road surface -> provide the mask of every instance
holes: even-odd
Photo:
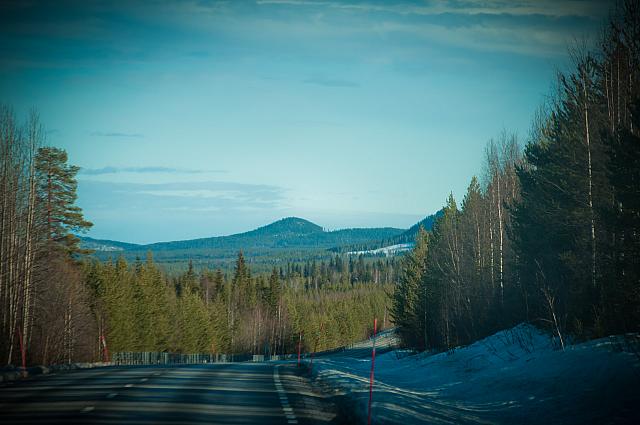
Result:
[[[0,386],[0,421],[3,425],[14,424],[67,424],[71,423],[94,424],[327,424],[337,423],[333,407],[324,397],[313,392],[305,378],[295,375],[295,365],[266,363],[219,363],[206,365],[162,366],[129,366],[88,369],[51,375]]]

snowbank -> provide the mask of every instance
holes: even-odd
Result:
[[[404,423],[454,424],[467,423],[494,424],[576,424],[639,423],[635,417],[640,417],[640,357],[636,335],[634,344],[629,345],[629,338],[612,337],[569,346],[565,351],[557,350],[548,335],[529,325],[520,325],[512,329],[500,332],[474,344],[448,353],[411,355],[400,350],[389,351],[376,357],[373,415],[375,424]],[[319,358],[314,362],[313,372],[317,382],[327,389],[350,399],[355,415],[366,423],[369,374],[371,365],[370,356],[363,356],[360,347],[352,357],[348,351]]]

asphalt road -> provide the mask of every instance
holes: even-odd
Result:
[[[39,377],[0,386],[0,424],[67,424],[72,423],[95,424],[332,424],[337,422],[333,406],[324,397],[313,392],[306,379],[295,374],[295,365],[266,363],[221,363],[217,364],[163,367],[147,366],[112,367],[82,370]]]

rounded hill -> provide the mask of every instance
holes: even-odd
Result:
[[[320,226],[302,218],[294,217],[287,217],[249,232],[246,234],[259,235],[285,236],[306,235],[323,232],[323,228]]]

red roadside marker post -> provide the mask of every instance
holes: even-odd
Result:
[[[372,395],[374,379],[375,352],[375,345],[377,329],[377,320],[378,319],[374,318],[374,329],[372,349],[372,359],[370,377],[369,403],[368,408],[368,425],[371,425],[372,403]]]
[[[105,337],[103,333],[100,337],[103,348],[103,361],[108,363],[109,361],[109,355]]]

